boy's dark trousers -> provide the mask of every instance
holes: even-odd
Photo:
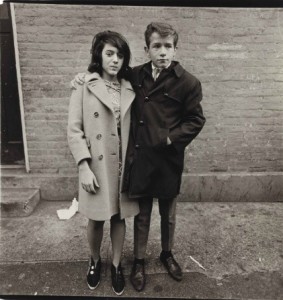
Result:
[[[152,208],[153,204],[153,198],[139,198],[139,203],[140,213],[135,217],[134,222],[134,254],[136,258],[141,259],[145,257],[150,225]],[[161,242],[162,250],[166,251],[170,251],[173,246],[174,233],[175,229],[176,217],[176,202],[177,202],[176,198],[164,199],[158,199],[159,205],[159,213],[161,217]]]

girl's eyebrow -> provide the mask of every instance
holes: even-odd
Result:
[[[109,53],[116,53],[116,51],[108,49],[104,52]],[[123,55],[124,57],[124,54],[122,52],[118,51],[117,54],[119,55]]]

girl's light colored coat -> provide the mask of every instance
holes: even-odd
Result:
[[[92,194],[87,192],[82,188],[79,175],[79,211],[90,219],[95,220],[108,220],[114,215],[120,212],[120,218],[124,218],[136,215],[139,211],[138,204],[136,200],[128,198],[127,194],[121,192],[121,179],[119,182],[119,141],[115,116],[112,108],[111,97],[108,92],[105,83],[97,73],[86,74],[84,85],[79,86],[71,95],[69,107],[68,130],[68,140],[69,146],[77,164],[84,159],[88,159],[90,167],[97,179],[100,188],[96,188],[97,194]],[[130,123],[130,108],[135,95],[131,85],[128,81],[121,79],[121,136],[122,158],[122,179],[124,171],[124,164],[129,135]]]

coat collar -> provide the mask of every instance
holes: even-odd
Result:
[[[178,61],[172,61],[171,65],[167,68],[168,70],[173,71],[178,78],[180,78],[184,72],[185,71],[183,67],[182,67]],[[144,69],[146,73],[148,73],[150,75],[152,74],[152,70],[151,63],[152,63],[151,61],[143,65],[142,69]]]
[[[183,67],[176,61],[172,61],[171,65],[167,68],[166,69],[166,73],[172,73],[172,75],[175,75],[178,79],[182,76],[185,71]],[[145,76],[152,76],[152,62],[150,61],[142,66],[138,77],[139,83],[138,83],[141,87],[143,83]],[[164,80],[166,77],[161,72],[160,77],[160,81],[157,80],[153,85],[150,91],[148,91],[148,96],[149,96],[154,93],[155,93],[164,87],[165,82]]]
[[[111,97],[108,92],[105,84],[103,80],[99,74],[97,73],[92,73],[90,74],[86,74],[85,78],[85,82],[88,88],[96,97],[99,101],[100,101],[108,108],[113,112],[113,109],[111,101]],[[130,82],[123,79],[121,79],[121,119],[123,118],[130,106],[134,99],[135,95],[135,94],[131,85]]]
[[[177,77],[180,78],[183,74],[185,71],[185,69],[178,63],[180,62],[175,61],[176,64],[175,65],[173,68],[174,71]]]

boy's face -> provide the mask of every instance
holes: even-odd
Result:
[[[170,65],[175,55],[177,47],[174,47],[174,40],[173,36],[161,37],[158,32],[154,32],[151,36],[150,39],[150,43],[149,47],[145,47],[145,50],[148,56],[154,65],[159,68],[165,68]]]

